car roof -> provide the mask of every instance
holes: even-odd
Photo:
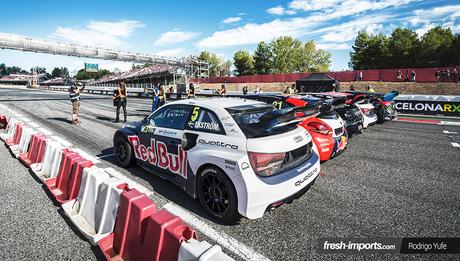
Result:
[[[222,108],[226,109],[234,107],[238,107],[246,105],[250,107],[260,105],[268,105],[263,102],[250,99],[236,98],[230,98],[217,97],[213,98],[200,98],[188,99],[175,101],[168,104],[183,104],[201,106],[211,109]]]

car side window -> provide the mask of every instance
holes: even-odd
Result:
[[[176,129],[183,129],[186,122],[189,116],[190,107],[186,105],[169,105],[171,106],[166,106],[160,109],[154,114],[149,118],[149,125],[153,126]]]
[[[210,133],[221,134],[225,134],[221,123],[219,119],[215,113],[205,108],[197,106],[193,106],[190,115],[189,120],[186,125],[185,129]]]

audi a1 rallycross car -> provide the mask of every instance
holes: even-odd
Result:
[[[324,102],[330,106],[330,111],[334,111],[343,119],[345,123],[345,127],[350,138],[352,134],[361,133],[363,128],[364,118],[360,109],[355,103],[354,99],[348,99],[346,95],[336,92],[329,92],[327,93],[308,93],[306,97],[316,97],[324,100]]]
[[[377,123],[382,123],[388,120],[392,120],[397,117],[397,113],[394,107],[394,103],[393,101],[395,97],[399,95],[399,92],[393,91],[386,93],[371,93],[367,92],[347,91],[347,93],[356,94],[360,94],[364,95],[369,102],[375,107],[375,112],[377,116]]]
[[[297,126],[298,121],[295,117],[296,111],[292,108],[275,111],[271,105],[258,101],[233,98],[216,98],[212,99],[191,99],[172,102],[160,108],[142,121],[128,124],[114,134],[114,148],[117,161],[124,168],[136,163],[143,168],[172,182],[184,190],[191,196],[198,199],[205,210],[213,217],[225,222],[231,222],[237,220],[240,214],[250,219],[261,218],[266,210],[271,210],[285,203],[289,203],[304,194],[314,182],[320,171],[319,158],[312,148],[312,139],[306,130]]]
[[[348,140],[348,135],[341,117],[333,110],[331,110],[331,106],[318,98],[302,96],[290,96],[267,94],[250,94],[243,97],[247,99],[252,99],[265,102],[271,104],[277,109],[296,107],[302,107],[309,106],[313,107],[317,106],[319,109],[319,113],[312,115],[305,114],[301,112],[296,115],[298,117],[303,120],[298,124],[308,130],[313,139],[313,141],[316,146],[321,161],[325,161],[340,154],[346,147]]]

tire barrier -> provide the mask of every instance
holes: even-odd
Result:
[[[154,203],[144,194],[135,189],[128,189],[121,193],[120,203],[118,217],[116,221],[114,232],[107,237],[99,241],[99,246],[107,260],[177,260],[181,243],[191,239],[196,239],[196,235],[195,231],[183,223],[181,219],[164,210],[158,211]]]
[[[179,255],[177,261],[194,261],[196,260],[205,261],[217,260],[222,261],[227,261],[234,260],[223,252],[221,247],[217,245],[212,245],[205,241],[200,242],[194,239],[191,239],[186,242],[182,242],[180,246]]]
[[[75,226],[90,243],[99,246],[107,260],[233,260],[222,252],[220,246],[213,246],[205,241],[199,242],[195,231],[183,222],[181,218],[165,210],[158,210],[155,204],[148,197],[151,193],[148,189],[127,178],[112,168],[103,169],[95,166],[100,161],[82,150],[73,148],[70,142],[55,136],[50,136],[50,132],[39,127],[28,119],[20,118],[15,113],[15,117],[6,117],[0,114],[0,122],[4,119],[8,119],[5,125],[6,129],[0,129],[0,136],[18,158],[45,186],[51,197],[60,204],[65,214]]]

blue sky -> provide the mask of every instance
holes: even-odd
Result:
[[[259,41],[269,41],[277,36],[288,35],[294,36],[304,41],[314,40],[320,48],[326,49],[332,53],[332,70],[343,70],[348,68],[349,52],[358,31],[365,30],[369,32],[390,34],[395,27],[402,26],[415,30],[420,34],[437,25],[449,27],[456,33],[460,33],[460,2],[451,0],[342,0],[296,0],[282,1],[278,0],[186,1],[60,1],[6,1],[2,3],[2,14],[0,18],[0,33],[17,34],[47,39],[141,52],[180,57],[198,53],[202,50],[207,50],[215,53],[225,59],[231,59],[235,50],[244,49],[252,52]],[[128,63],[20,52],[0,49],[0,63],[20,66],[26,69],[36,65],[45,66],[49,71],[56,66],[67,66],[71,72],[82,68],[84,62],[98,62],[101,68],[127,70],[132,65]]]

